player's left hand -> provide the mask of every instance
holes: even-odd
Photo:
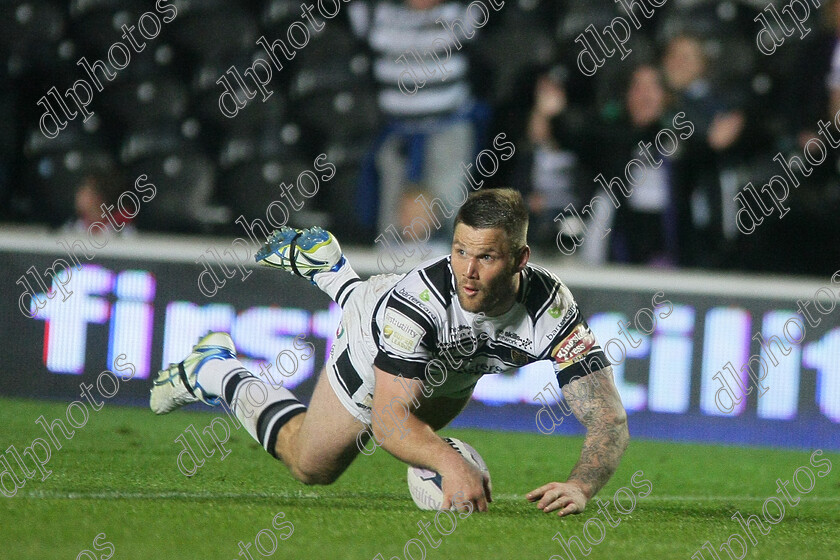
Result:
[[[529,501],[533,502],[538,500],[537,505],[543,512],[549,513],[557,510],[560,517],[571,514],[577,514],[583,512],[586,506],[588,500],[580,487],[573,483],[550,482],[526,494],[526,497]]]

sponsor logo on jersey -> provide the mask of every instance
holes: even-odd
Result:
[[[470,326],[462,324],[458,325],[451,325],[447,319],[439,330],[439,338],[437,342],[438,348],[443,351],[448,352],[453,356],[468,357],[476,351],[479,340],[485,339],[478,339]]]
[[[389,345],[394,349],[410,353],[415,351],[420,341],[425,334],[425,330],[416,323],[401,313],[391,308],[387,308],[385,312],[383,331],[382,331],[385,344]]]
[[[511,352],[511,358],[514,363],[522,365],[528,363],[528,356],[524,353],[518,350],[512,349]]]
[[[424,301],[429,301],[428,290],[423,291],[428,295],[424,300],[421,293],[419,298],[405,289],[406,288],[402,288],[397,292],[407,300],[430,317],[435,317],[435,312],[430,307],[424,304]]]
[[[562,369],[570,365],[578,359],[586,355],[595,343],[595,338],[591,331],[582,324],[579,324],[572,332],[552,349],[551,357],[555,359]]]
[[[532,348],[533,344],[532,340],[526,338],[522,338],[517,332],[503,331],[496,333],[496,340],[499,342],[522,347],[528,349]]]
[[[430,293],[428,289],[424,289],[419,295],[419,298],[423,301],[428,302],[430,298]]]
[[[482,362],[480,363],[468,363],[463,367],[458,369],[456,373],[460,374],[476,376],[481,376],[491,374],[501,374],[507,372],[510,367],[503,368],[499,366]]]
[[[476,338],[468,336],[452,340],[448,340],[438,341],[437,347],[442,351],[457,351],[457,353],[462,354],[471,348],[476,348]]]
[[[461,333],[467,332],[471,332],[471,327],[466,325],[459,325],[455,326],[449,326],[448,329],[449,337],[457,337]],[[445,323],[441,331],[447,330],[447,323]]]
[[[563,317],[552,331],[546,335],[546,339],[550,340],[557,336],[569,322],[573,318],[577,308],[575,304],[571,304]]]

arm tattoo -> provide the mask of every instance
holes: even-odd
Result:
[[[578,482],[589,499],[594,496],[607,482],[615,471],[628,444],[629,438],[625,411],[613,381],[612,368],[608,367],[572,381],[563,388],[563,394],[571,410],[587,431],[579,459],[569,475],[568,482]]]

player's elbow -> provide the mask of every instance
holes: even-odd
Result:
[[[622,454],[626,449],[628,447],[630,438],[626,412],[622,408],[619,414],[616,415],[613,421],[613,432],[615,435],[616,443]]]
[[[630,439],[626,412],[622,407],[606,415],[601,419],[600,426],[601,431],[608,435],[614,447],[623,454],[629,444]]]

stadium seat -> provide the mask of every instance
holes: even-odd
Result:
[[[41,0],[29,1],[5,1],[0,6],[0,62],[13,78],[27,74],[33,69],[44,74],[53,75],[52,69],[58,56],[58,43],[64,39],[67,29],[65,13],[56,3]]]
[[[184,117],[188,106],[188,90],[176,77],[162,76],[155,79],[150,79],[139,81],[121,81],[110,86],[101,94],[101,105],[106,116],[114,118],[124,125],[133,128],[155,127],[158,123],[163,124],[177,121]]]
[[[8,85],[4,87],[0,86],[0,217],[8,212],[8,196],[15,181],[13,174],[17,166],[16,162],[21,159],[19,153],[21,146],[19,138],[18,122],[16,118],[20,111],[21,94],[14,86],[8,72],[8,68],[0,66],[0,82]]]
[[[234,88],[238,99],[243,100],[248,99],[227,71],[232,65],[239,69],[240,75],[251,64],[251,57],[241,56],[226,66],[216,63],[202,64],[195,69],[190,84],[190,94],[192,111],[203,123],[221,130],[249,130],[263,125],[283,123],[286,119],[286,103],[282,77],[275,75],[265,87],[269,91],[273,92],[265,102],[259,93],[252,99],[248,100],[245,106],[239,110],[235,117],[229,118],[221,112],[219,105],[220,97],[225,91],[223,85],[215,83],[224,75]],[[248,78],[249,87],[253,87],[250,78]],[[232,104],[228,99],[228,104]]]
[[[562,45],[574,45],[573,49],[577,51],[580,47],[574,43],[576,37],[583,32],[591,23],[599,31],[610,22],[619,14],[614,6],[604,3],[593,3],[587,0],[576,0],[569,3],[568,10],[563,18],[559,20],[556,33],[557,41]]]
[[[375,95],[370,89],[360,88],[335,91],[325,91],[314,93],[295,104],[295,111],[307,133],[317,134],[322,138],[345,138],[371,137],[379,128],[378,110]]]
[[[23,164],[22,181],[28,186],[33,205],[33,217],[56,227],[75,217],[75,191],[90,171],[104,171],[115,165],[109,153],[99,150],[82,150],[72,149],[67,151],[57,151],[41,153],[30,158]]]
[[[503,9],[498,12],[491,10],[488,22],[482,29],[489,30],[499,28],[513,29],[513,28],[538,30],[545,33],[552,33],[561,17],[565,4],[556,0],[521,0],[504,5]]]
[[[219,183],[219,198],[221,202],[231,208],[235,217],[243,213],[248,219],[257,218],[265,219],[267,206],[274,200],[283,200],[279,183],[294,184],[299,174],[308,169],[312,169],[312,164],[302,160],[283,161],[275,158],[256,158],[231,167],[222,174]],[[278,210],[276,214],[278,221],[283,219],[282,212]],[[310,205],[313,199],[308,199],[305,204]],[[287,209],[289,204],[285,202]]]
[[[223,209],[212,205],[216,179],[216,170],[212,161],[201,153],[183,151],[166,155],[159,155],[138,160],[129,167],[132,178],[144,174],[148,176],[148,182],[154,184],[157,192],[153,200],[144,206],[135,222],[140,229],[164,232],[187,233],[206,233],[229,219],[229,214]]]
[[[109,48],[117,41],[123,41],[121,28],[122,24],[136,25],[139,18],[145,11],[154,11],[153,6],[140,0],[72,0],[69,5],[70,23],[70,34],[83,50],[89,52],[90,56],[96,59],[103,59],[107,57]]]
[[[335,176],[327,182],[322,182],[321,187],[323,193],[320,199],[322,203],[320,208],[333,218],[329,226],[334,233],[341,238],[353,239],[353,243],[373,242],[373,235],[361,222],[354,211],[357,201],[357,191],[362,160],[370,148],[370,142],[359,139],[351,141],[332,140],[323,147],[328,161],[336,166]]]
[[[741,21],[739,3],[729,1],[722,2],[706,0],[691,3],[675,4],[670,10],[663,12],[661,25],[657,31],[661,40],[666,40],[679,32],[690,33],[704,38],[717,37],[736,37],[744,34],[744,29],[748,29],[754,24],[750,21],[748,27],[742,27],[745,22]]]
[[[132,165],[140,160],[157,157],[183,152],[200,151],[201,145],[198,136],[201,127],[195,122],[188,121],[159,123],[154,127],[140,127],[136,130],[127,130],[119,149],[119,160],[126,165]],[[197,131],[191,127],[199,127]]]
[[[291,83],[289,92],[293,97],[302,98],[316,91],[345,89],[361,83],[368,78],[370,63],[359,42],[352,34],[340,28],[331,27],[318,34],[312,36],[310,43],[295,57],[294,77]],[[342,52],[341,56],[335,55]]]
[[[45,43],[52,43],[64,36],[66,24],[64,12],[59,5],[43,0],[21,0],[7,1],[0,4],[0,46],[3,52],[11,52],[15,51],[25,53],[36,47]]]
[[[94,151],[107,150],[106,139],[90,128],[85,126],[78,119],[71,122],[59,135],[52,139],[48,138],[35,126],[27,130],[24,135],[23,155],[27,158],[33,158],[45,154],[61,153],[73,150],[88,151]],[[91,120],[96,119],[92,116]]]
[[[134,55],[130,64],[118,73],[115,81],[128,80],[138,81],[143,80],[153,80],[161,76],[172,77],[178,76],[183,82],[183,69],[192,63],[193,59],[184,51],[165,39],[159,38],[156,40],[147,42],[147,47],[141,55]]]
[[[715,38],[709,41],[709,47],[710,67],[723,86],[740,86],[744,83],[748,83],[751,76],[755,74],[757,53],[755,44],[736,35],[728,37]]]
[[[300,20],[300,3],[295,0],[267,0],[263,6],[260,15],[260,25],[266,38],[285,38],[288,27],[292,22]],[[317,10],[313,12],[313,16],[317,16]]]
[[[225,59],[227,56],[252,49],[259,35],[256,19],[242,4],[231,1],[203,0],[199,2],[184,3],[175,20],[169,24],[172,40],[197,55],[203,60]]]
[[[535,67],[547,65],[554,57],[554,42],[550,34],[524,28],[514,29],[500,29],[484,35],[480,43],[476,44],[477,56],[483,68],[491,69],[492,74],[490,84],[491,96],[488,100],[494,103],[503,103],[515,91],[521,78]],[[528,44],[527,50],[522,48],[522,44]]]
[[[218,160],[221,169],[228,169],[243,163],[257,159],[271,159],[280,162],[290,162],[301,158],[302,147],[300,145],[300,127],[294,123],[284,123],[277,126],[265,126],[247,131],[243,129],[234,131],[223,140]]]

